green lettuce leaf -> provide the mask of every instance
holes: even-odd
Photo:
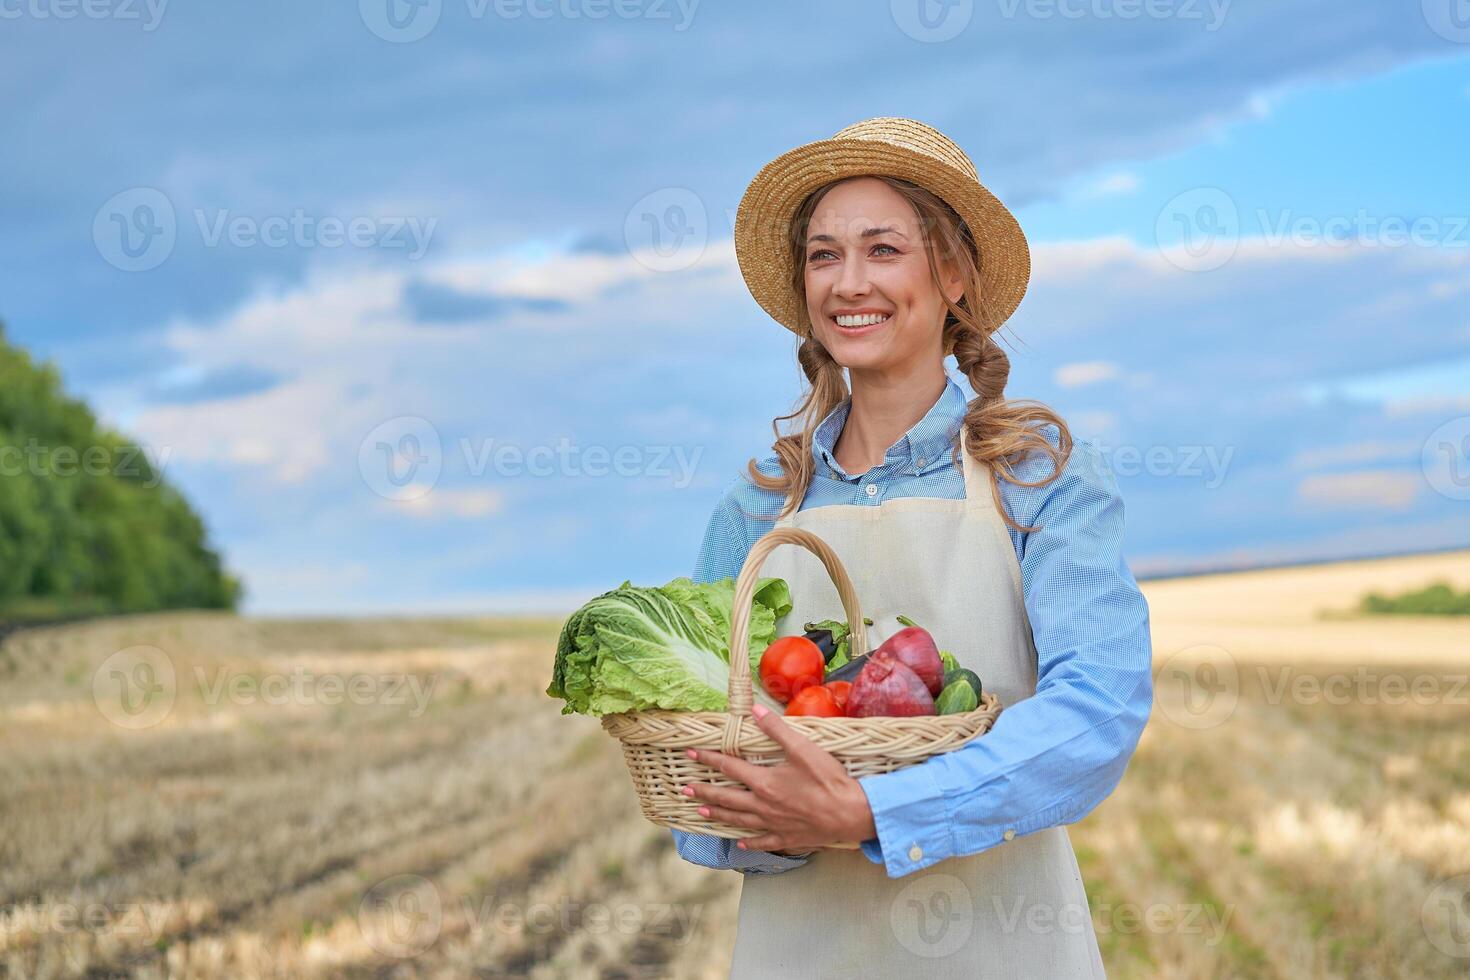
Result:
[[[561,630],[548,695],[566,700],[561,713],[604,714],[653,708],[676,710],[724,710],[728,707],[729,645],[734,598],[733,577],[706,584],[680,577],[658,588],[633,586],[630,581],[589,601],[569,617]],[[776,711],[782,708],[760,688],[758,670],[760,655],[776,637],[776,620],[791,609],[790,589],[782,578],[758,579],[751,613],[750,660],[755,699]]]

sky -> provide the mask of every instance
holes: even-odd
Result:
[[[873,115],[913,116],[953,137],[1020,221],[1034,252],[1029,293],[1000,336],[1013,362],[1007,396],[1045,401],[1110,460],[1126,505],[1126,557],[1137,575],[1470,546],[1470,13],[1461,0],[908,0],[804,3],[631,0],[363,0],[339,3],[185,4],[176,0],[0,0],[0,92],[7,132],[0,164],[0,316],[10,340],[57,364],[68,389],[141,446],[200,510],[229,567],[245,580],[248,611],[269,614],[566,610],[626,580],[653,585],[691,572],[710,511],[801,393],[793,336],[759,309],[739,277],[730,234],[743,188],[768,159]]]

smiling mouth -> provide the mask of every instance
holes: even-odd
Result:
[[[891,314],[881,313],[874,314],[840,315],[829,318],[842,331],[855,333],[865,331],[885,323],[891,318]]]

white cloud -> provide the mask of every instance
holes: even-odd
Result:
[[[1078,194],[1079,198],[1089,200],[1117,196],[1134,192],[1140,187],[1140,180],[1136,174],[1129,172],[1118,172],[1101,178],[1083,188]]]
[[[499,514],[504,510],[505,495],[498,491],[487,489],[474,489],[427,488],[420,494],[405,494],[408,499],[398,501],[384,500],[385,507],[418,518],[480,518]]]
[[[1297,486],[1297,500],[1307,506],[1340,509],[1374,509],[1405,511],[1412,506],[1424,484],[1421,474],[1390,470],[1372,470],[1346,473],[1320,474],[1306,477]]]
[[[1054,382],[1063,387],[1078,387],[1113,379],[1119,375],[1119,368],[1116,363],[1104,361],[1091,361],[1060,365],[1054,373]]]
[[[1308,470],[1340,465],[1369,463],[1384,459],[1412,457],[1417,455],[1421,447],[1419,441],[1402,441],[1370,440],[1331,446],[1306,448],[1297,452],[1292,456],[1289,464],[1293,469]]]

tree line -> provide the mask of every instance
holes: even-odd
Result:
[[[163,478],[142,446],[101,425],[84,402],[66,396],[58,370],[51,363],[36,364],[28,353],[9,342],[0,324],[0,618],[17,619],[183,608],[235,608],[241,596],[241,584],[225,571],[202,522],[183,496]]]

